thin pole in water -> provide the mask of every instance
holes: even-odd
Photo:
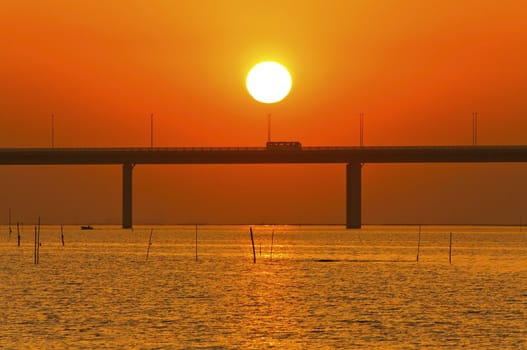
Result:
[[[8,222],[9,226],[9,240],[11,237],[12,230],[11,225],[11,208],[9,208],[9,224]]]
[[[270,259],[272,260],[273,245],[274,241],[274,228],[272,231],[272,232],[271,248],[270,249]]]
[[[452,264],[452,232],[450,232],[450,236],[449,253],[449,263]]]
[[[34,264],[37,264],[37,226],[35,226],[34,231]]]
[[[195,261],[198,262],[198,226],[196,223],[195,228]]]
[[[256,258],[254,242],[252,227],[250,227],[250,236],[252,244],[253,256],[253,262],[256,263]]]
[[[38,217],[38,223],[37,246],[37,263],[38,265],[40,258],[39,260],[40,248],[40,228],[41,224],[40,221],[40,217]]]
[[[62,246],[64,247],[65,244],[64,239],[63,225],[61,225],[61,238]]]
[[[421,225],[419,225],[418,242],[417,249],[417,253],[416,260],[418,263],[419,259],[420,248],[421,234]]]
[[[151,229],[149,239],[145,261],[147,261],[149,256],[149,251],[152,244],[152,239],[153,229]]]
[[[21,236],[20,235],[20,225],[18,221],[17,224],[17,246],[20,247]]]

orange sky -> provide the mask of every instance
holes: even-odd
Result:
[[[155,146],[262,146],[267,138],[267,113],[273,113],[273,139],[301,141],[305,145],[358,145],[359,112],[365,112],[365,145],[430,145],[471,144],[472,111],[479,112],[479,143],[484,144],[525,144],[527,131],[527,62],[527,5],[520,1],[167,1],[7,1],[3,1],[0,21],[0,147],[46,147],[50,145],[50,115],[55,114],[55,146],[64,147],[149,146],[149,113],[155,113]],[[134,215],[136,223],[216,222],[277,222],[344,223],[344,165],[314,166],[282,165],[278,166],[138,166],[134,171]],[[527,222],[527,165],[367,165],[364,169],[363,218],[366,223],[441,223],[516,223],[522,214]],[[29,221],[39,214],[50,222],[91,222],[120,223],[120,168],[116,166],[98,167],[60,167],[0,167],[0,222],[5,222],[9,206],[18,220]],[[277,60],[287,66],[293,77],[292,93],[280,104],[262,105],[247,94],[243,81],[250,67],[263,60]]]

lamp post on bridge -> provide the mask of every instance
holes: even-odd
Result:
[[[364,136],[364,114],[362,111],[359,116],[360,116],[360,138],[359,143],[361,147],[363,146]]]
[[[472,143],[473,145],[477,145],[478,127],[478,112],[473,112],[472,115],[472,134],[473,138],[472,139]]]
[[[51,148],[54,148],[54,114],[52,114],[51,117]]]
[[[150,148],[153,148],[154,146],[154,123],[153,118],[154,120],[154,115],[155,114],[151,113],[150,118]]]

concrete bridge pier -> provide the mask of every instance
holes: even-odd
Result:
[[[124,163],[122,170],[122,228],[127,229],[132,227],[132,171],[135,164],[129,163]]]
[[[346,228],[350,229],[361,228],[361,173],[362,163],[349,163],[346,167]]]

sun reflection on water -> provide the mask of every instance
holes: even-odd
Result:
[[[65,229],[65,247],[61,246],[56,227],[43,227],[40,265],[33,265],[33,244],[26,235],[20,248],[4,234],[0,238],[0,302],[3,309],[0,332],[0,345],[5,348],[37,347],[42,348],[191,348],[372,348],[442,347],[449,346],[475,348],[499,347],[512,349],[524,347],[527,331],[524,315],[527,310],[527,236],[510,228],[454,228],[453,264],[448,263],[448,235],[452,228],[427,227],[422,231],[420,261],[416,262],[417,231],[415,227],[366,227],[362,230],[346,230],[341,227],[253,226],[257,260],[253,265],[248,226],[202,226],[198,233],[198,262],[195,261],[195,232],[192,226],[154,227],[148,262],[145,258],[150,229],[139,227],[132,232],[109,227],[101,227],[88,234],[70,226]],[[273,258],[269,254],[273,238]]]

